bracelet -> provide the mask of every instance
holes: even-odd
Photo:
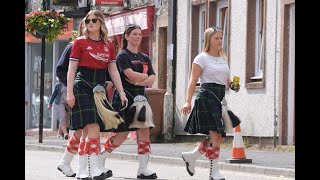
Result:
[[[120,97],[122,95],[126,96],[126,93],[124,92],[119,93]]]

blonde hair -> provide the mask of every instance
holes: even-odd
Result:
[[[83,17],[82,23],[85,24],[84,22],[87,18],[89,16],[93,14],[94,15],[99,19],[101,23],[100,30],[100,34],[101,38],[105,40],[107,43],[108,39],[108,31],[104,20],[104,16],[102,12],[98,10],[91,10],[91,12],[90,10],[84,18]],[[87,39],[89,35],[89,32],[86,26],[84,26],[83,33],[83,34]]]
[[[224,32],[218,27],[209,27],[211,28],[207,28],[204,33],[204,46],[203,50],[204,52],[208,52],[210,48],[210,40],[213,35],[219,32],[222,33]],[[220,50],[219,51],[219,55],[222,57],[226,60],[227,60],[227,56],[223,48]]]

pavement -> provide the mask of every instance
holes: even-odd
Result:
[[[252,159],[252,163],[230,163],[226,160],[231,158],[231,153],[232,149],[221,148],[220,153],[220,161],[219,163],[220,169],[269,175],[289,177],[295,177],[295,152],[280,151],[272,150],[257,150],[245,149],[245,154],[247,159]],[[152,154],[150,157],[150,162],[170,164],[180,166],[185,166],[184,162],[181,157],[181,152],[193,150],[197,144],[193,142],[185,142],[183,143],[151,143],[151,148]],[[39,138],[36,136],[25,136],[25,149],[28,150],[51,151],[58,152],[64,152],[68,140],[62,140],[58,139],[54,136],[44,136],[42,143],[39,143]],[[109,158],[137,160],[137,148],[136,141],[128,139],[123,144],[109,155]],[[197,167],[204,167],[208,169],[209,165],[208,161],[205,157],[201,157],[197,162]],[[106,138],[101,138],[101,148],[106,140]]]

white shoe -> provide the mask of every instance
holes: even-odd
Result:
[[[209,160],[210,164],[210,173],[209,180],[225,180],[219,172],[218,167],[218,159],[213,159],[215,160]]]
[[[64,154],[62,159],[59,161],[57,169],[60,171],[68,177],[75,177],[76,174],[72,169],[70,165],[70,164],[72,160],[75,155],[75,154],[72,153],[67,150],[66,150]]]
[[[59,134],[57,135],[57,139],[59,139],[63,140],[63,136]]]
[[[192,176],[195,174],[195,168],[196,160],[193,155],[192,152],[183,152],[182,155],[183,160],[185,161],[187,171],[191,177]]]
[[[192,176],[195,174],[195,170],[196,160],[202,155],[199,150],[200,145],[199,145],[192,151],[188,152],[184,152],[182,153],[182,157],[185,162],[187,171],[191,177]]]
[[[105,168],[105,161],[107,157],[108,153],[109,152],[104,151],[102,152],[100,152],[102,153],[98,155],[99,165],[100,170],[106,173],[107,177],[108,178],[112,176],[113,174],[112,175],[112,170]]]
[[[145,154],[138,154],[139,164],[139,166],[137,176],[138,179],[156,179],[157,177],[156,173],[155,173],[147,168],[149,157],[149,155]]]
[[[89,174],[92,179],[93,180],[103,180],[107,178],[108,178],[105,172],[102,171],[99,167],[99,159],[98,155],[90,154],[92,155],[88,155],[88,168]]]
[[[87,154],[83,154],[85,155],[78,155],[78,169],[76,173],[76,176],[74,176],[78,179],[85,180],[89,180],[92,178],[89,178],[88,172],[86,170],[87,163],[88,159]]]

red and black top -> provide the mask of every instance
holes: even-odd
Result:
[[[83,36],[74,40],[74,42],[70,55],[70,61],[79,61],[78,66],[81,66],[94,69],[105,69],[107,68],[109,63],[112,62],[116,62],[116,55],[113,43],[110,41],[106,42],[102,39],[98,41],[93,40],[89,38],[86,38]]]

